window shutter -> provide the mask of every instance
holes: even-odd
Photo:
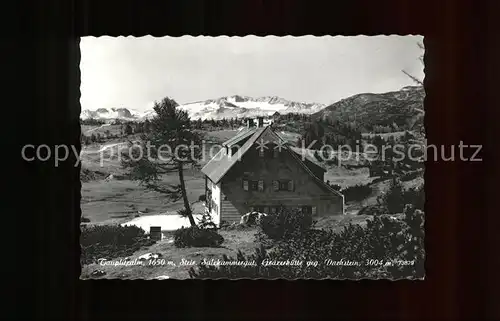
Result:
[[[293,180],[290,180],[288,183],[288,189],[289,191],[293,191],[294,189],[294,184]]]
[[[243,189],[246,191],[250,190],[249,189],[249,181],[245,179],[243,181]]]
[[[258,190],[260,191],[264,191],[264,182],[263,180],[259,180],[258,183]]]
[[[279,191],[279,181],[275,180],[273,182],[273,190],[275,191]]]

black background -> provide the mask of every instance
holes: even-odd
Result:
[[[498,169],[497,146],[498,100],[496,96],[499,63],[498,38],[495,34],[495,1],[413,1],[321,2],[287,0],[255,1],[63,1],[37,1],[23,8],[4,31],[3,50],[8,56],[3,65],[3,76],[13,88],[4,88],[4,111],[16,113],[7,119],[7,131],[3,138],[14,151],[1,153],[12,156],[21,167],[15,171],[6,166],[5,174],[15,174],[6,181],[10,191],[17,195],[3,194],[4,218],[15,218],[12,236],[1,245],[13,253],[4,255],[3,266],[13,269],[3,277],[13,285],[2,313],[6,318],[23,317],[28,313],[31,317],[74,320],[103,318],[124,320],[153,318],[171,319],[219,316],[229,320],[327,317],[331,319],[361,318],[434,319],[500,318],[496,308],[498,288],[498,207],[496,203]],[[420,34],[425,36],[425,107],[428,144],[457,145],[461,139],[466,144],[483,144],[482,162],[427,162],[426,167],[426,281],[274,281],[252,280],[228,281],[79,281],[79,238],[80,195],[79,168],[74,168],[71,160],[55,169],[52,163],[23,162],[19,155],[22,144],[58,144],[79,145],[79,57],[78,37],[89,35],[179,36],[184,35],[277,35],[335,35]]]

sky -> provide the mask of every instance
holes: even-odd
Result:
[[[190,36],[176,37],[85,37],[81,39],[81,100],[82,110],[87,109],[122,107],[144,111],[152,107],[153,103],[167,96],[181,104],[233,95],[240,95],[256,97],[267,96],[278,96],[292,101],[330,104],[355,94],[371,92],[379,93],[397,90],[409,85],[416,85],[400,70],[404,70],[420,79],[424,77],[423,66],[418,58],[424,52],[416,45],[423,40],[423,36],[394,36],[316,37],[312,36],[298,37],[258,37],[254,36],[238,37],[194,37]]]

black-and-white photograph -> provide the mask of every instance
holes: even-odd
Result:
[[[424,37],[416,35],[378,36],[222,37],[83,37],[80,42],[81,58],[81,152],[79,158],[81,166],[81,279],[378,279],[425,279],[424,220],[424,175],[427,150],[424,122]]]

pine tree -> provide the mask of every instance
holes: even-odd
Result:
[[[198,129],[202,129],[202,123],[201,118],[198,118],[194,123],[194,128]]]
[[[145,133],[149,133],[151,128],[151,124],[149,120],[147,118],[144,122],[144,128],[143,128]]]
[[[131,123],[127,123],[122,126],[124,126],[123,129],[123,134],[126,136],[133,134],[133,130],[131,125],[129,124]]]
[[[194,131],[187,112],[177,108],[178,104],[173,100],[167,97],[160,102],[156,102],[153,108],[157,114],[151,121],[151,131],[143,135],[141,146],[144,157],[138,157],[139,147],[133,150],[134,155],[123,154],[123,168],[130,168],[133,179],[137,180],[143,185],[166,195],[174,201],[182,199],[184,204],[184,209],[179,212],[188,217],[192,227],[196,225],[187,196],[184,175],[185,166],[199,167],[197,162],[201,155],[201,137]],[[177,172],[179,180],[179,185],[171,185],[167,188],[159,187],[160,175]],[[150,142],[150,153],[147,155],[147,142]],[[163,151],[159,156],[159,147]]]

